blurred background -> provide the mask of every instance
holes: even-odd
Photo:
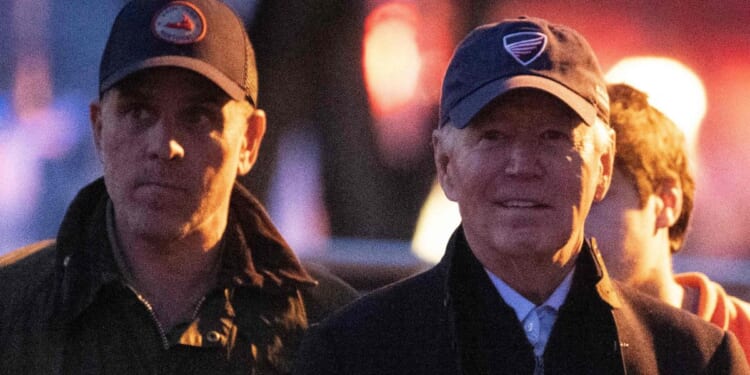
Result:
[[[746,0],[617,1],[359,0],[226,0],[245,21],[257,53],[260,82],[259,106],[267,110],[269,125],[256,168],[242,181],[264,202],[281,231],[304,259],[324,264],[362,290],[368,290],[426,268],[442,255],[444,244],[458,222],[457,211],[435,187],[429,134],[436,121],[441,78],[454,47],[473,26],[520,15],[538,16],[576,28],[589,40],[611,82],[627,82],[649,93],[653,103],[683,128],[689,141],[697,178],[696,208],[685,248],[674,260],[677,271],[701,270],[744,299],[750,299],[750,191],[746,182],[750,176],[750,125],[750,8]],[[88,104],[97,94],[98,62],[110,26],[124,0],[0,0],[0,167],[0,253],[54,235],[69,202],[80,188],[101,174],[88,124]]]

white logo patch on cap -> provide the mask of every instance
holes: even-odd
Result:
[[[168,4],[159,11],[154,17],[152,23],[152,29],[154,34],[159,38],[170,43],[179,44],[188,44],[197,42],[203,39],[206,33],[206,26],[205,17],[201,11],[194,5],[186,1],[175,1]]]
[[[538,58],[543,52],[547,43],[547,37],[543,33],[537,32],[519,32],[510,34],[503,37],[503,45],[506,51],[518,62],[524,66],[526,66]]]

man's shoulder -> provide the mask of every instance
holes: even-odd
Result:
[[[750,355],[750,303],[728,293],[724,290],[723,286],[712,280],[705,274],[698,272],[688,272],[675,275],[675,281],[685,288],[695,289],[699,292],[697,313],[701,318],[729,331],[736,335],[745,349],[746,355]]]
[[[360,296],[357,290],[323,266],[316,263],[307,262],[302,265],[308,272],[318,283],[316,286],[308,288],[302,289],[302,295],[305,305],[308,319],[311,323],[315,323],[321,320],[350,303]]]
[[[699,302],[701,304],[698,309],[704,319],[709,320],[716,324],[720,324],[713,319],[717,313],[723,313],[724,323],[735,318],[748,322],[746,324],[750,325],[750,302],[741,299],[728,293],[721,284],[712,280],[705,274],[698,272],[687,272],[674,275],[675,281],[684,288],[691,288],[698,291],[700,295]]]
[[[23,278],[33,277],[50,272],[54,269],[55,257],[55,246],[56,244],[54,240],[44,240],[15,250],[0,256],[0,280],[6,282],[10,278],[18,277]]]
[[[358,299],[311,329],[300,350],[298,366],[304,371],[298,373],[308,374],[329,373],[333,374],[440,373],[437,368],[449,368],[452,356],[450,330],[444,328],[447,321],[440,291],[445,289],[439,285],[440,279],[434,271],[430,270],[380,288]]]
[[[661,328],[675,332],[694,332],[716,337],[720,337],[723,331],[701,319],[696,315],[689,312],[672,306],[656,298],[641,292],[633,288],[617,283],[619,292],[625,305],[632,314],[636,315],[639,321],[651,328]]]
[[[632,354],[625,356],[641,359],[652,357],[653,362],[670,369],[670,373],[684,369],[713,369],[708,373],[733,373],[729,369],[743,368],[741,348],[736,338],[731,334],[687,311],[673,307],[655,298],[623,285],[617,285],[624,305],[615,312],[618,322],[618,333],[626,351]]]
[[[435,268],[379,288],[359,298],[329,318],[321,328],[325,330],[332,330],[340,332],[360,333],[368,331],[385,333],[391,330],[398,330],[405,329],[409,326],[432,324],[439,319],[438,315],[444,310],[446,300],[444,280]]]
[[[53,277],[56,257],[55,250],[55,241],[47,240],[32,244],[6,254],[0,257],[0,305],[5,309],[11,307],[18,307],[26,301],[32,298],[39,298],[41,293],[53,289],[46,283]]]

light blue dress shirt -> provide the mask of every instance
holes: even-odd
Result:
[[[575,269],[571,270],[552,294],[542,305],[536,306],[509,286],[501,279],[488,270],[485,269],[493,284],[498,291],[503,300],[514,310],[518,319],[522,326],[528,340],[534,348],[535,355],[539,361],[543,354],[553,326],[557,318],[557,312],[565,300],[570,290],[572,282],[572,278]]]

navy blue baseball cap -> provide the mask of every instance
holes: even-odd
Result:
[[[456,128],[465,128],[478,112],[498,96],[516,88],[533,88],[545,91],[564,102],[579,115],[586,124],[592,125],[597,117],[609,124],[609,100],[606,89],[606,84],[597,59],[588,42],[576,31],[566,26],[553,24],[541,18],[521,17],[519,18],[481,26],[473,30],[456,48],[444,78],[441,96],[439,126],[449,123]]]
[[[247,99],[257,105],[258,85],[255,54],[242,21],[231,8],[219,0],[134,0],[125,5],[118,15],[113,25],[101,60],[99,94],[103,93],[128,76],[145,69],[157,67],[178,67],[193,71],[209,79],[235,100]]]

